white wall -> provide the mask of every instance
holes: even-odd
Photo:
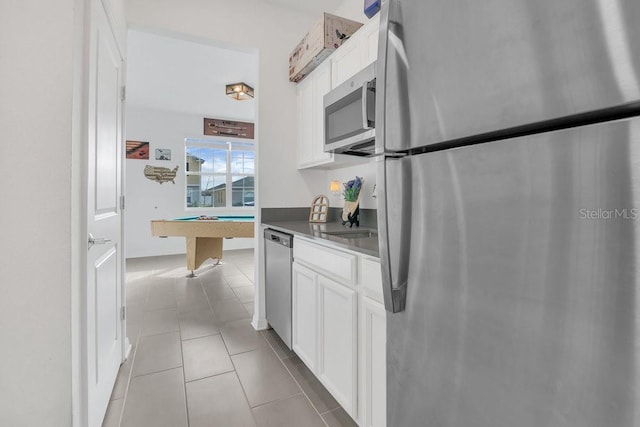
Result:
[[[204,115],[209,114],[240,120],[254,121],[255,117],[255,101],[251,99],[238,102],[225,95],[225,85],[241,81],[255,87],[258,77],[257,53],[253,50],[241,51],[218,45],[212,41],[190,37],[180,34],[164,32],[157,33],[132,29],[128,31],[127,106],[142,107],[154,109]]]
[[[364,177],[363,193],[360,206],[367,209],[377,209],[376,199],[371,196],[376,182],[376,168],[374,160],[370,162],[327,171],[325,194],[329,194],[328,190],[331,180],[338,180],[341,184],[355,178],[355,176]],[[363,0],[344,0],[333,13],[338,16],[365,23],[368,19],[363,11]],[[331,205],[335,207],[340,207],[344,206],[344,201],[342,197],[331,194],[330,199]]]
[[[257,49],[259,61],[256,125],[258,143],[256,172],[258,176],[256,200],[256,207],[308,206],[314,195],[326,190],[326,171],[309,171],[299,172],[296,168],[297,159],[296,140],[296,96],[295,85],[288,81],[288,58],[291,51],[307,32],[318,17],[275,6],[260,0],[219,0],[214,2],[209,0],[128,0],[127,5],[127,20],[139,28],[154,28],[228,43],[241,48]],[[264,288],[261,281],[264,276],[263,239],[257,225],[256,274],[256,297],[253,324],[258,330],[266,327],[264,303]],[[259,209],[256,213],[257,224],[261,221]]]
[[[150,220],[171,218],[204,214],[211,215],[237,214],[254,215],[254,209],[185,209],[184,138],[203,138],[203,117],[219,118],[255,122],[255,100],[237,101],[225,96],[225,84],[240,81],[255,85],[258,77],[257,57],[255,53],[232,50],[199,40],[183,38],[178,35],[160,34],[129,30],[128,41],[126,139],[150,142],[150,160],[126,160],[126,187],[125,232],[127,258],[185,253],[185,239],[176,237],[164,239],[150,236]],[[158,183],[147,179],[142,172],[147,164],[172,168],[180,166],[174,183]],[[224,242],[225,250],[253,247],[254,239],[229,239]],[[172,161],[155,160],[155,148],[172,149]]]
[[[188,0],[177,2],[170,0],[129,0],[127,4],[127,16],[129,23],[137,28],[149,28],[214,40],[241,48],[257,49],[259,57],[258,107],[257,111],[259,150],[258,204],[263,207],[307,206],[314,195],[328,192],[329,180],[338,175],[322,170],[296,171],[296,117],[295,84],[288,82],[288,54],[319,17],[278,7],[260,0],[223,0],[216,2],[204,0]],[[363,22],[367,21],[361,0],[346,0],[332,13]],[[372,167],[364,165],[349,168],[349,175],[368,176],[367,183],[374,182],[370,179]],[[363,207],[376,207],[374,202],[364,201]],[[242,19],[230,19],[231,15]]]
[[[333,13],[336,15],[346,18],[364,23],[368,20],[367,16],[364,13],[364,0],[344,0],[336,9]]]
[[[71,216],[72,194],[72,115],[74,56],[74,0],[50,2],[26,0],[18,2],[0,2],[0,123],[2,134],[0,143],[1,197],[0,221],[3,225],[0,241],[0,343],[0,426],[67,426],[71,424],[71,351],[72,229]]]
[[[366,209],[377,209],[376,199],[372,195],[376,181],[376,162],[373,160],[367,163],[352,166],[329,170],[327,172],[327,188],[324,193],[328,195],[330,199],[330,206],[335,207],[344,207],[344,200],[342,194],[337,196],[329,192],[330,181],[334,180],[338,180],[341,184],[353,179],[357,176],[365,179],[362,189],[362,194],[360,203],[360,207]]]
[[[54,2],[25,0],[0,2],[0,125],[2,129],[0,144],[0,167],[2,171],[0,221],[4,224],[0,241],[0,341],[3,347],[0,353],[0,426],[66,426],[79,425],[80,398],[80,296],[84,283],[81,246],[86,247],[86,235],[83,231],[83,190],[84,146],[83,91],[85,10],[89,2],[84,0],[62,0]],[[102,0],[114,9],[109,15],[118,21],[116,32],[120,41],[124,38],[123,0]]]
[[[323,170],[297,171],[296,128],[296,99],[295,84],[288,82],[288,60],[290,52],[308,31],[319,16],[302,13],[278,7],[261,0],[221,0],[214,2],[207,0],[128,0],[127,5],[127,17],[129,24],[139,28],[148,28],[179,33],[228,43],[241,48],[257,49],[259,58],[258,105],[256,117],[258,138],[257,187],[256,203],[258,207],[307,206],[314,195],[328,192],[327,172]],[[263,242],[258,229],[258,238],[256,256],[256,304],[253,325],[261,329],[267,325],[264,316],[264,290],[260,279],[264,277]],[[353,10],[353,6],[342,5],[337,12]],[[255,216],[260,220],[258,211]]]
[[[259,145],[258,162],[259,172],[257,202],[261,207],[307,206],[314,195],[325,189],[325,171],[310,171],[300,172],[296,170],[295,84],[288,82],[288,58],[291,51],[318,17],[275,6],[260,0],[221,0],[214,2],[207,0],[129,0],[127,4],[127,16],[129,23],[139,28],[154,28],[228,43],[241,48],[256,48],[259,56],[257,127]]]
[[[255,211],[242,209],[185,209],[184,139],[188,137],[202,137],[203,115],[190,114],[129,107],[127,113],[127,139],[150,141],[150,160],[126,159],[126,189],[127,199],[125,212],[126,254],[127,258],[185,253],[185,239],[176,237],[166,238],[151,237],[150,219],[163,219],[204,214],[239,214],[252,215]],[[142,171],[147,164],[172,168],[179,164],[179,168],[174,184],[170,182],[160,184],[145,177]],[[253,239],[237,239],[224,240],[224,250],[253,247]],[[172,161],[156,161],[154,156],[155,148],[167,148],[172,150]]]

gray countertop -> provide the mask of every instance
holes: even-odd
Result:
[[[323,234],[327,232],[354,231],[372,231],[377,233],[377,229],[365,227],[354,227],[350,229],[348,226],[343,226],[341,222],[311,223],[305,220],[269,220],[262,222],[262,226],[266,228],[270,228],[297,236],[302,236],[330,244],[337,247],[346,249],[361,253],[378,258],[379,254],[378,241],[377,237],[348,238]]]

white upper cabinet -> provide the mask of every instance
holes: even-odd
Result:
[[[379,14],[377,14],[346,41],[332,56],[332,88],[336,87],[377,59],[378,38],[379,28]]]
[[[297,89],[298,119],[298,169],[321,165],[333,161],[333,154],[324,152],[323,148],[324,136],[324,117],[323,96],[331,90],[331,60],[327,59],[317,68],[298,84]]]
[[[362,37],[364,41],[363,43],[365,56],[363,62],[363,68],[373,62],[377,59],[378,51],[379,28],[380,14],[376,14],[362,29]]]
[[[333,83],[332,88],[335,88],[362,69],[363,60],[362,44],[357,42],[360,41],[354,37],[359,36],[357,31],[353,36],[342,45],[332,56],[332,69]]]
[[[377,55],[379,20],[379,13],[354,34],[328,58],[300,82],[297,86],[297,108],[298,169],[302,169],[314,167],[331,168],[349,163],[359,163],[363,160],[352,156],[336,155],[324,152],[324,114],[323,97],[331,90],[364,68],[376,59]]]

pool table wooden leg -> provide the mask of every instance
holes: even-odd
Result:
[[[219,261],[222,257],[223,243],[223,238],[190,237],[186,237],[187,261],[187,269],[192,271],[195,270],[201,266],[203,262],[209,258],[213,258]]]

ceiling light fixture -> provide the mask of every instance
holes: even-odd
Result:
[[[238,82],[240,83],[235,83],[226,85],[226,95],[234,99],[239,100],[246,100],[254,97],[254,89],[250,86],[243,82]]]

